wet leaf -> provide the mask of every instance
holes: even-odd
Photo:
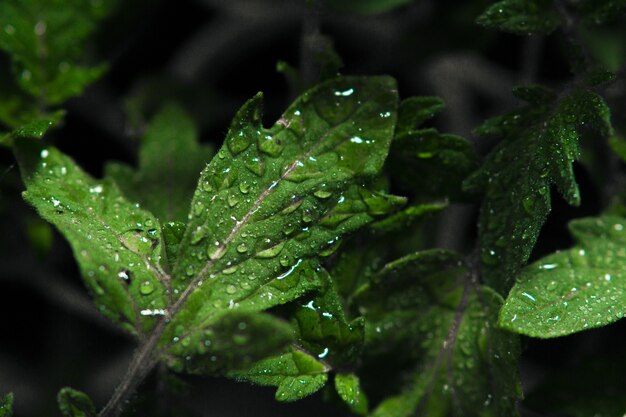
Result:
[[[315,354],[326,363],[333,367],[343,367],[355,364],[360,356],[364,341],[364,323],[362,319],[358,318],[350,322],[347,321],[342,302],[335,288],[335,284],[328,273],[322,270],[320,276],[323,285],[316,296],[305,300],[294,314],[294,323],[298,336],[298,345],[303,347],[307,351]]]
[[[181,108],[175,105],[167,105],[151,120],[140,147],[138,168],[135,172],[127,165],[112,163],[106,167],[107,177],[114,180],[128,199],[139,203],[163,222],[176,221],[186,221],[192,195],[197,185],[199,174],[210,159],[212,153],[209,147],[198,144],[198,135],[192,120]]]
[[[322,388],[326,383],[328,370],[325,365],[306,353],[295,349],[290,352],[258,362],[247,371],[231,372],[230,376],[237,379],[252,382],[259,385],[277,386],[277,390],[275,396],[278,401],[285,402],[295,401],[310,395]]]
[[[90,398],[86,394],[68,387],[67,387],[60,390],[57,397],[60,410],[64,417],[96,417],[96,410],[94,405]]]
[[[438,97],[421,96],[419,97],[411,97],[401,101],[398,111],[398,120],[396,130],[396,136],[400,137],[418,129],[422,124],[433,117],[437,113],[442,110],[445,106],[444,102]]]
[[[397,98],[393,80],[382,78],[341,78],[322,84],[300,97],[271,129],[260,126],[260,97],[254,98],[241,109],[233,122],[224,145],[201,175],[192,203],[187,229],[180,243],[172,280],[175,315],[165,331],[163,341],[181,338],[179,328],[190,334],[197,333],[232,310],[251,312],[263,310],[292,300],[320,286],[317,266],[313,260],[345,234],[357,229],[372,221],[377,213],[389,211],[388,200],[353,187],[354,180],[370,178],[379,172],[393,134]],[[390,116],[378,116],[389,111]]]
[[[234,311],[224,316],[221,320],[203,326],[201,331],[185,333],[181,331],[180,336],[175,336],[165,348],[168,352],[168,364],[172,369],[194,374],[222,374],[229,371],[247,367],[257,361],[284,350],[294,341],[294,335],[290,325],[284,321],[267,314]]]
[[[46,134],[48,130],[58,125],[65,115],[65,111],[57,111],[57,112],[40,117],[29,122],[17,128],[10,132],[4,134],[0,133],[0,144],[10,146],[17,140],[21,138],[32,138],[41,139]]]
[[[368,411],[368,402],[366,397],[360,386],[359,378],[355,374],[349,373],[339,373],[335,375],[335,388],[340,397],[341,397],[353,413],[359,415],[366,415]]]
[[[499,322],[501,326],[517,333],[544,338],[561,336],[596,327],[604,326],[622,318],[626,313],[626,276],[621,266],[626,258],[626,219],[613,216],[605,216],[598,218],[590,218],[573,221],[570,225],[570,230],[577,243],[572,249],[555,253],[541,259],[523,270],[508,297],[500,314]]]
[[[99,310],[143,341],[154,344],[157,356],[176,371],[197,374],[224,374],[248,368],[247,374],[233,373],[236,377],[278,386],[277,398],[288,402],[316,391],[326,382],[329,366],[288,346],[304,333],[295,334],[288,322],[262,312],[320,289],[318,302],[338,319],[322,330],[320,338],[306,338],[310,346],[335,338],[350,353],[358,352],[363,340],[362,323],[347,324],[329,278],[318,261],[334,251],[342,237],[402,207],[406,200],[367,186],[379,175],[394,133],[398,100],[395,81],[388,77],[341,77],[321,84],[299,97],[271,129],[261,126],[260,96],[251,99],[234,118],[225,143],[200,174],[185,222],[163,221],[142,207],[152,209],[166,219],[173,217],[154,196],[159,192],[150,188],[168,165],[158,158],[165,142],[177,137],[169,128],[184,136],[184,149],[172,164],[180,165],[197,150],[189,125],[180,125],[181,114],[172,108],[157,116],[140,157],[140,169],[136,174],[122,168],[115,176],[130,194],[142,199],[143,206],[124,197],[112,179],[94,180],[54,147],[43,148],[35,141],[20,141],[17,150],[26,186],[25,198],[68,239]],[[121,176],[125,171],[144,188],[137,194]],[[192,172],[187,171],[175,181],[186,181]],[[260,368],[265,370],[264,377],[255,374]]]
[[[20,141],[16,149],[27,189],[24,193],[24,198],[35,207],[40,215],[58,228],[70,243],[86,284],[100,312],[132,333],[139,336],[150,330],[154,324],[153,314],[160,314],[167,306],[168,301],[164,271],[161,265],[162,251],[161,231],[158,219],[125,199],[115,184],[108,180],[99,181],[92,178],[84,172],[68,157],[53,147],[44,147],[32,142]]]
[[[411,416],[418,412],[423,415],[476,415],[478,409],[486,415],[505,416],[518,415],[516,402],[521,396],[517,367],[519,348],[518,337],[496,328],[497,314],[502,302],[501,298],[492,290],[471,281],[461,260],[455,253],[439,250],[432,250],[409,255],[385,266],[373,280],[359,291],[359,300],[368,323],[366,353],[375,354],[392,352],[396,355],[407,355],[407,361],[415,364],[408,368],[413,376],[402,392],[386,399],[375,408],[370,416],[383,417]]]
[[[579,139],[583,128],[590,128],[608,137],[611,131],[609,109],[602,98],[590,90],[578,88],[558,99],[550,100],[551,95],[542,89],[533,88],[529,90],[516,90],[518,95],[535,103],[520,110],[489,120],[476,131],[480,134],[493,135],[503,138],[487,157],[483,165],[465,181],[464,187],[467,192],[485,192],[479,219],[479,241],[485,282],[502,294],[506,294],[520,269],[526,262],[534,246],[541,228],[550,210],[550,193],[554,184],[569,204],[577,206],[580,202],[579,190],[573,174],[573,162],[579,158]]]

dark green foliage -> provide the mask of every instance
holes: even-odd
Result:
[[[61,413],[65,417],[96,417],[96,410],[94,405],[90,398],[86,394],[68,387],[67,387],[60,390],[57,397]]]
[[[515,371],[519,353],[518,337],[497,329],[497,316],[502,300],[494,291],[475,282],[458,255],[447,251],[433,250],[410,255],[388,264],[365,285],[359,290],[358,297],[367,312],[367,349],[371,354],[396,349],[413,363],[414,375],[402,392],[383,401],[371,415],[378,417],[410,416],[418,412],[424,415],[440,412],[444,415],[473,415],[480,410],[489,414],[505,416],[517,415],[517,401],[521,396],[519,378]]]
[[[5,395],[3,399],[0,402],[0,417],[12,417],[13,413],[13,394],[9,394]]]
[[[199,145],[197,141],[197,134],[193,122],[183,110],[174,105],[169,105],[156,115],[146,130],[139,153],[138,170],[134,171],[128,166],[113,163],[108,165],[106,169],[108,177],[114,180],[128,199],[137,202],[150,211],[162,222],[185,221],[189,208],[189,202],[196,186],[198,174],[210,159],[212,152],[207,146]]]
[[[509,0],[440,6],[438,2],[403,0],[361,0],[200,2],[185,13],[196,43],[167,63],[158,56],[136,58],[127,52],[153,35],[135,20],[153,6],[157,16],[180,7],[158,3],[123,4],[115,0],[1,0],[0,4],[0,142],[9,159],[2,159],[0,211],[8,229],[0,247],[8,278],[40,288],[43,308],[59,293],[66,309],[121,333],[137,348],[118,386],[100,412],[86,393],[63,387],[56,398],[63,417],[178,416],[215,413],[189,401],[200,375],[273,387],[278,402],[326,401],[342,415],[377,417],[514,417],[524,415],[624,416],[623,358],[554,363],[542,370],[525,400],[519,370],[531,360],[522,355],[523,336],[549,339],[610,325],[626,316],[626,227],[624,87],[624,0]],[[243,49],[279,32],[284,14],[302,32],[297,67],[278,61],[281,94],[267,96],[271,124],[263,114],[264,98],[255,79],[278,59],[266,51],[233,65],[251,76],[240,82],[196,83],[205,50]],[[320,27],[339,33],[357,29],[360,46],[346,55],[350,73],[361,49],[375,49],[373,38],[383,36],[386,50],[361,72],[374,73],[391,61],[400,77],[340,75],[344,61]],[[143,65],[163,66],[166,70],[76,99],[107,70],[103,55],[112,63],[111,79],[123,78],[116,62],[144,71]],[[57,268],[66,243],[94,305],[73,295],[71,266],[41,277],[40,270]],[[172,16],[158,49],[167,55],[186,36]],[[217,33],[197,29],[205,5],[211,18],[227,20]],[[398,85],[443,95],[450,105],[444,114],[444,100],[434,96],[400,98]],[[469,33],[479,33],[476,50],[487,55],[456,56]],[[507,98],[514,79],[531,83],[512,89],[525,106],[512,111]],[[564,199],[566,215],[550,217],[556,188]],[[488,52],[504,44],[522,58],[492,57]],[[13,415],[13,394],[0,401],[0,417]],[[456,95],[476,89],[477,97],[453,97],[448,86],[464,80]],[[117,29],[129,43],[119,48],[106,42]],[[573,243],[553,231],[568,219]],[[117,104],[126,102],[127,120],[115,125]],[[408,84],[406,76],[422,58],[428,62]],[[521,60],[519,74],[494,66]],[[127,23],[136,38],[114,26],[133,14]],[[470,25],[476,22],[486,28],[533,37],[523,39]],[[213,59],[211,66],[227,72],[228,60]],[[11,191],[34,208],[29,211],[11,199]],[[245,19],[255,20],[253,31],[239,31]],[[109,139],[112,144],[105,154],[97,147]],[[219,131],[224,141],[204,143]],[[83,142],[66,141],[78,130]],[[86,344],[85,352],[109,349]],[[461,137],[477,125],[472,139]],[[88,107],[91,118],[76,117]],[[224,90],[239,91],[228,101]],[[222,116],[231,120],[228,130],[221,123]],[[237,394],[228,402],[249,400]],[[502,106],[502,114],[484,118]]]
[[[583,127],[593,129],[606,137],[611,131],[609,108],[597,93],[585,88],[577,87],[556,98],[554,93],[541,87],[529,87],[515,90],[519,97],[530,103],[523,109],[487,120],[483,125],[476,130],[477,134],[503,138],[488,156],[481,168],[465,181],[465,190],[469,192],[485,192],[479,223],[480,258],[482,262],[485,282],[503,294],[507,292],[521,267],[525,264],[536,242],[540,230],[550,210],[551,186],[555,186],[570,205],[580,205],[580,194],[573,173],[573,162],[579,158],[579,138]]]
[[[535,337],[557,337],[592,328],[606,325],[622,318],[626,313],[626,289],[624,273],[622,267],[626,253],[625,219],[620,217],[604,216],[605,217],[576,220],[570,224],[570,230],[579,245],[567,251],[559,252],[541,259],[523,270],[510,293],[500,314],[500,325],[519,333]]]

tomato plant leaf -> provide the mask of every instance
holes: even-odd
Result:
[[[328,377],[328,369],[325,365],[306,353],[295,349],[290,352],[260,361],[246,371],[231,372],[230,376],[237,379],[252,382],[259,385],[277,386],[277,390],[275,396],[278,401],[289,402],[303,398],[316,392],[324,386]]]
[[[96,409],[91,399],[86,394],[68,387],[67,387],[60,390],[57,397],[60,410],[64,417],[96,417]]]
[[[572,249],[547,256],[524,269],[512,289],[500,313],[499,323],[503,327],[512,331],[530,336],[547,338],[561,336],[592,328],[606,325],[622,318],[626,313],[626,294],[624,282],[626,278],[621,265],[626,256],[626,220],[620,217],[604,216],[599,218],[578,219],[570,223],[570,230],[577,243]]]
[[[154,326],[153,314],[159,314],[166,308],[168,301],[166,276],[161,265],[163,247],[159,221],[150,213],[138,207],[124,198],[115,184],[107,180],[95,180],[83,171],[68,157],[53,147],[27,147],[33,143],[20,141],[16,150],[21,163],[27,189],[24,193],[24,198],[35,207],[41,216],[57,227],[70,243],[84,279],[101,313],[139,337]]]
[[[171,320],[162,339],[168,342],[179,335],[178,328],[191,332],[198,331],[234,308],[244,311],[260,311],[294,299],[320,286],[315,264],[311,261],[343,235],[369,223],[380,210],[387,211],[387,203],[380,209],[380,199],[352,185],[355,180],[370,178],[379,172],[393,135],[397,98],[394,81],[385,77],[346,77],[326,82],[304,94],[290,107],[271,129],[260,126],[260,95],[245,104],[234,119],[225,144],[202,173],[193,199],[187,228],[181,241],[173,276],[174,312],[185,302],[185,307]]]
[[[540,230],[550,210],[550,188],[554,184],[569,204],[578,205],[580,201],[579,190],[573,174],[573,162],[579,158],[579,138],[583,127],[589,127],[608,137],[611,131],[609,110],[604,100],[593,91],[579,87],[552,102],[549,98],[553,95],[541,88],[516,89],[518,95],[534,103],[520,110],[487,121],[476,133],[499,136],[503,140],[492,150],[481,167],[464,182],[465,191],[476,192],[484,190],[485,194],[481,208],[479,223],[479,240],[485,282],[502,294],[506,294],[520,269],[526,262],[537,239]]]
[[[401,101],[398,110],[398,120],[396,130],[396,136],[400,137],[410,132],[418,129],[418,127],[431,118],[445,107],[444,101],[437,97],[422,96],[410,97]]]
[[[444,414],[459,415],[470,415],[479,409],[497,416],[517,416],[517,400],[522,396],[516,369],[519,352],[518,337],[500,330],[496,326],[497,313],[503,300],[492,290],[473,282],[459,256],[449,251],[431,250],[409,255],[386,265],[373,279],[359,291],[359,303],[364,309],[367,322],[367,351],[371,353],[402,350],[415,365],[413,380],[400,394],[387,398],[377,406],[371,415],[378,417],[394,417],[414,415],[417,410],[427,416],[438,410]]]
[[[359,415],[366,415],[368,411],[368,403],[367,398],[361,388],[358,376],[352,373],[337,373],[334,380],[335,384],[335,388],[340,397],[341,397],[353,413]]]

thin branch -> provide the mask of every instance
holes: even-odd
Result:
[[[108,402],[98,415],[98,417],[116,417],[120,416],[129,400],[135,392],[137,388],[154,367],[159,363],[159,355],[157,354],[156,347],[166,327],[167,321],[162,318],[153,330],[150,336],[136,351],[126,373],[116,388],[112,396]]]

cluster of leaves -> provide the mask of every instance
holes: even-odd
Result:
[[[577,246],[526,266],[550,209],[552,185],[574,206],[581,202],[572,164],[580,158],[580,137],[589,131],[604,138],[614,135],[609,108],[599,88],[613,77],[607,70],[583,68],[559,91],[536,85],[515,88],[514,95],[528,103],[521,109],[487,120],[475,133],[500,139],[481,164],[470,142],[461,137],[421,126],[444,107],[436,97],[413,97],[400,100],[395,80],[386,76],[334,76],[340,63],[335,53],[325,53],[320,82],[302,93],[269,129],[262,124],[262,94],[252,97],[236,114],[219,150],[200,144],[194,123],[181,107],[167,103],[151,121],[142,140],[137,169],[120,163],[108,163],[103,180],[92,177],[61,151],[40,138],[63,114],[53,109],[101,75],[105,66],[82,67],[81,43],[112,4],[80,0],[46,3],[33,0],[2,2],[0,10],[0,47],[12,56],[16,96],[0,103],[0,120],[9,130],[1,140],[15,152],[25,186],[24,198],[68,240],[90,294],[101,313],[137,340],[138,348],[124,380],[99,416],[118,416],[135,388],[159,362],[175,373],[220,376],[276,387],[277,401],[295,401],[325,388],[330,397],[342,401],[353,414],[375,417],[517,415],[522,392],[518,371],[521,334],[536,337],[555,337],[610,323],[626,315],[622,259],[626,256],[625,217],[615,213],[571,223]],[[477,20],[482,25],[516,33],[548,33],[564,25],[569,38],[572,16],[591,26],[601,24],[626,10],[625,2],[589,0],[566,6],[557,1],[506,0],[492,6]],[[450,250],[426,248],[418,241],[424,217],[445,208],[449,202],[481,202],[477,251],[464,255]],[[95,416],[97,410],[87,395],[66,387],[57,396],[63,416]],[[404,1],[335,2],[337,7],[356,7],[369,14],[395,7]],[[0,417],[11,415],[13,397],[9,394],[0,404]],[[381,362],[388,371],[382,383],[379,376]],[[408,196],[391,195],[392,186]],[[286,74],[296,71],[283,64]]]

